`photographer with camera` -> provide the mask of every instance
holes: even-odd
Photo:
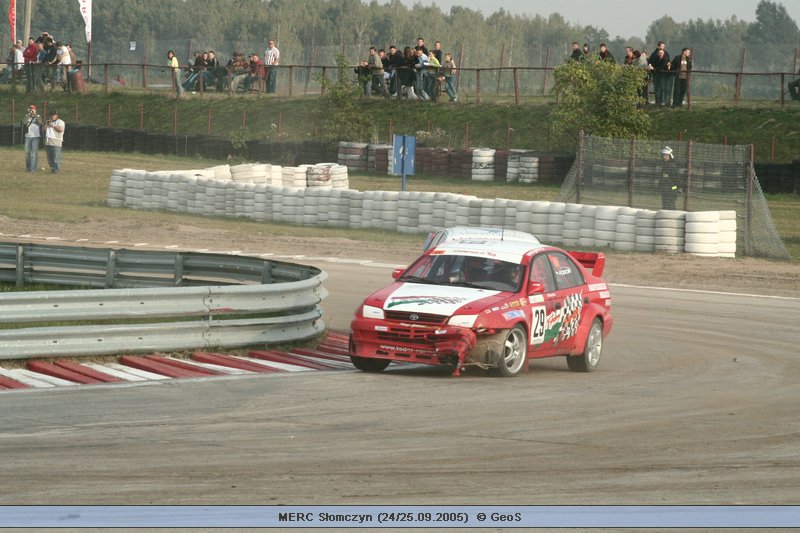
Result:
[[[35,105],[29,105],[26,115],[22,122],[24,137],[24,147],[26,167],[26,172],[35,172],[38,167],[38,153],[40,141],[43,132],[42,127],[42,117],[36,114],[37,109]]]
[[[44,127],[45,131],[45,147],[49,166],[52,173],[60,173],[61,152],[65,127],[64,121],[59,119],[57,110],[52,110],[50,114],[51,118],[46,122]]]

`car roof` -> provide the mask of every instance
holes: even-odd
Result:
[[[512,229],[493,227],[485,227],[455,226],[457,227],[446,228],[439,231],[447,233],[447,240],[462,239],[480,239],[515,240],[522,241],[539,242],[535,236],[529,233]]]
[[[522,257],[529,252],[546,248],[544,244],[526,241],[514,240],[506,240],[467,239],[461,240],[446,241],[437,246],[431,251],[431,255],[462,255],[491,258],[516,263],[521,263]]]

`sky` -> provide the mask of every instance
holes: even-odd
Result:
[[[456,5],[480,11],[487,16],[501,8],[513,14],[534,16],[538,14],[546,17],[555,12],[560,13],[567,22],[584,26],[589,25],[605,29],[611,38],[619,36],[626,38],[634,36],[644,38],[651,23],[665,15],[670,15],[677,23],[699,18],[704,19],[725,20],[734,15],[741,20],[752,22],[756,19],[755,13],[759,0],[687,0],[643,1],[629,0],[625,1],[613,0],[567,0],[560,2],[536,0],[404,0],[409,6],[417,2],[423,5],[435,5],[448,14],[451,7]],[[775,3],[782,4],[793,19],[800,25],[800,0],[779,0]]]

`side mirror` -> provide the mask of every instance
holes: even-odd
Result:
[[[527,291],[528,295],[536,294],[540,294],[545,292],[545,287],[541,282],[532,280],[528,282]]]
[[[392,278],[396,280],[404,273],[405,269],[406,268],[397,268],[392,271]]]

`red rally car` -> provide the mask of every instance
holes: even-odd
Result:
[[[603,253],[568,252],[552,246],[513,240],[461,240],[444,243],[428,250],[407,268],[395,270],[393,283],[369,296],[357,310],[351,324],[350,355],[355,368],[377,373],[395,361],[451,366],[456,377],[465,365],[475,365],[509,378],[527,370],[529,358],[565,356],[570,370],[591,372],[598,366],[604,339],[612,329],[609,288],[602,277],[605,261]]]

